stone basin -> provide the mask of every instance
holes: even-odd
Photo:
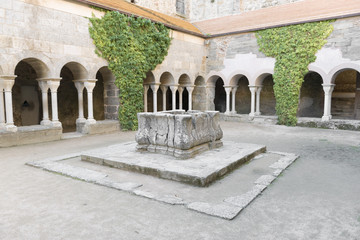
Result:
[[[174,111],[166,111],[154,113],[138,113],[138,131],[136,135],[137,149],[139,151],[144,151],[160,153],[170,155],[180,159],[187,159],[207,150],[223,146],[221,139],[223,137],[223,133],[220,127],[219,122],[220,116],[218,111],[207,111],[203,112],[199,111],[192,111],[176,110]]]

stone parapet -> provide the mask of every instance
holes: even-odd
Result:
[[[136,133],[137,150],[140,151],[156,152],[174,156],[180,159],[188,159],[201,152],[222,146],[221,140],[223,133],[220,127],[219,122],[220,117],[218,111],[205,111],[207,112],[176,110],[174,111],[167,111],[155,113],[138,113],[139,128],[137,134]]]

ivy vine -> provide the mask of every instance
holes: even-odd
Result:
[[[154,69],[158,64],[162,63],[168,52],[171,40],[169,36],[169,29],[162,24],[153,22],[147,19],[125,15],[115,11],[111,11],[106,13],[102,18],[97,18],[93,16],[90,20],[91,24],[89,28],[90,35],[92,38],[96,47],[95,52],[101,57],[108,61],[108,66],[116,78],[115,83],[120,90],[119,121],[123,130],[137,130],[137,113],[143,111],[143,88],[142,84],[147,72]]]
[[[274,92],[276,100],[276,111],[279,124],[293,126],[297,124],[297,113],[301,86],[305,75],[308,71],[308,65],[316,60],[316,52],[326,43],[326,39],[332,31],[333,27],[328,20],[320,22],[314,22],[269,29],[258,31],[256,34],[257,40],[260,50],[268,56],[276,59],[273,77],[274,81]]]

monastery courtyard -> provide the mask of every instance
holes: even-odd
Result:
[[[359,199],[360,187],[360,133],[355,131],[317,129],[250,123],[222,122],[221,126],[224,133],[224,141],[232,141],[266,145],[268,151],[290,152],[301,156],[291,165],[254,200],[232,220],[227,220],[192,211],[181,205],[171,205],[114,189],[78,180],[25,165],[27,162],[79,152],[118,143],[134,141],[135,132],[119,132],[103,135],[93,135],[44,143],[4,148],[0,148],[0,167],[2,171],[0,178],[0,240],[25,239],[88,239],[250,239],[360,239],[360,203]],[[241,184],[225,185],[234,172],[215,183],[228,187],[227,191],[235,192]],[[142,176],[133,174],[132,181],[141,181]],[[173,186],[168,184],[169,180],[160,180],[167,186]],[[206,188],[211,191],[212,185]],[[176,189],[165,189],[170,192]]]

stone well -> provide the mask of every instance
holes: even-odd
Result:
[[[180,159],[187,159],[207,150],[223,146],[221,139],[223,134],[219,124],[219,112],[215,111],[208,111],[204,112],[198,111],[191,111],[177,110],[175,111],[168,111],[153,113],[138,113],[138,131],[136,135],[137,149],[139,151],[144,151],[160,153],[170,155]]]

